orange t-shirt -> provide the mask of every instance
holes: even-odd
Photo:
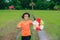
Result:
[[[21,33],[23,37],[24,36],[28,36],[31,35],[30,30],[30,26],[32,23],[32,21],[30,20],[26,21],[21,21],[18,25],[17,27],[22,29]]]

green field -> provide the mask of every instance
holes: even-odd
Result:
[[[42,19],[44,20],[45,24],[44,23],[45,27],[44,30],[46,30],[47,34],[49,35],[50,38],[50,40],[60,40],[60,11],[52,11],[52,10],[33,10],[32,12],[31,10],[0,10],[0,40],[5,40],[9,38],[11,38],[11,35],[14,35],[14,38],[16,35],[17,34],[17,29],[16,29],[16,26],[18,22],[22,20],[21,16],[24,12],[29,12],[33,14],[37,17],[41,18]],[[32,16],[31,19],[32,19]],[[13,36],[12,37],[13,37]]]

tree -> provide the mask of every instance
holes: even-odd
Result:
[[[0,9],[4,9],[5,7],[5,5],[3,4],[5,4],[4,1],[5,0],[0,0]]]
[[[39,9],[47,9],[47,4],[45,0],[37,0],[36,4],[36,8]]]
[[[60,10],[60,5],[55,5],[54,8],[56,10]]]
[[[29,4],[33,2],[35,4],[34,9],[44,10],[49,9],[55,9],[53,8],[57,5],[60,6],[60,0],[7,0],[9,1],[0,0],[0,9],[8,9],[8,5],[9,6],[13,5],[15,8],[16,9],[31,9],[31,6]],[[33,6],[32,7],[33,9]]]
[[[18,9],[23,9],[21,5],[21,1],[19,0],[17,0],[16,4],[15,9],[20,10]]]

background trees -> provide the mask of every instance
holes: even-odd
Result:
[[[0,9],[4,9],[5,8],[4,1],[5,0],[0,0]]]
[[[32,3],[32,1],[33,1],[34,5],[35,3],[34,9],[45,10],[50,9],[48,10],[52,9],[50,10],[59,9],[60,7],[60,0],[6,0],[0,0],[0,9],[10,9],[8,7],[12,5],[16,8],[15,9],[19,10],[20,9],[31,9],[30,3]],[[59,6],[59,7],[58,8],[58,6]]]

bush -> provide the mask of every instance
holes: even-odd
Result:
[[[18,9],[22,9],[22,7],[20,6],[15,6],[15,9],[20,10]]]
[[[55,5],[54,8],[56,10],[60,10],[60,5]]]

